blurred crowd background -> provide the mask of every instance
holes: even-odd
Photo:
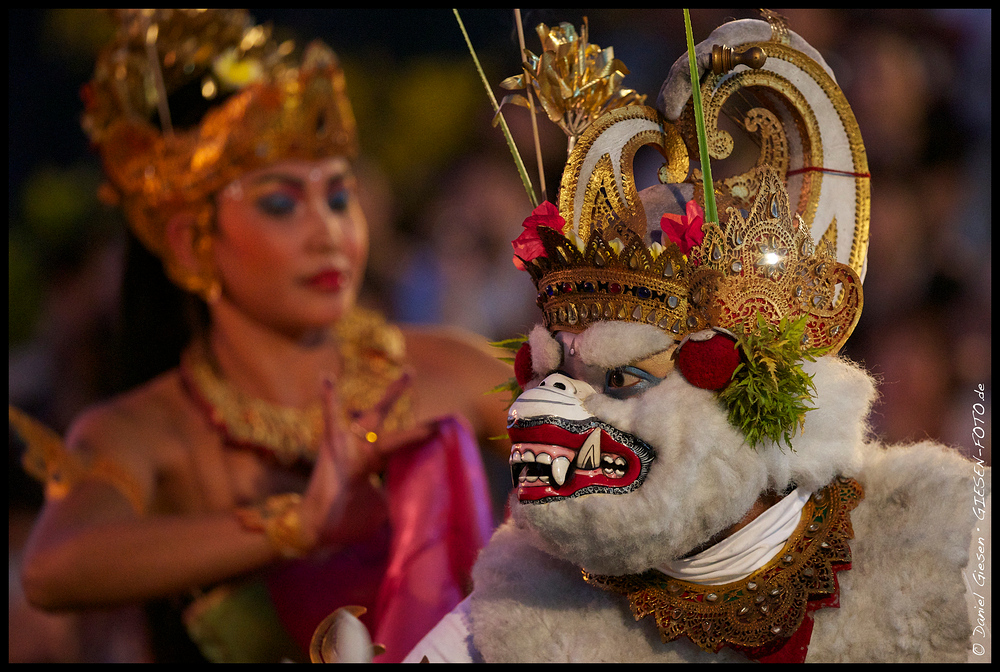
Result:
[[[991,436],[991,10],[778,10],[794,29],[825,56],[854,110],[867,148],[872,181],[871,233],[864,312],[845,353],[880,379],[880,396],[872,417],[873,430],[888,442],[938,439],[989,463]],[[364,301],[399,321],[458,325],[496,340],[524,334],[538,318],[530,278],[513,268],[510,247],[531,207],[499,128],[491,127],[492,110],[452,10],[267,10],[254,10],[255,18],[301,40],[320,38],[336,49],[344,63],[365,157],[358,169],[373,239]],[[97,10],[9,10],[9,400],[61,432],[84,406],[119,391],[122,382],[113,365],[120,342],[119,299],[125,236],[121,215],[97,201],[101,170],[79,126],[81,85],[90,79],[95,53],[111,34],[107,17]],[[580,25],[588,17],[591,43],[613,48],[631,72],[624,83],[654,101],[672,62],[685,51],[682,10],[522,10],[527,48],[538,53],[537,23]],[[513,10],[461,10],[461,16],[498,99],[500,80],[520,72]],[[19,446],[11,440],[9,454],[11,569],[42,492],[19,468]],[[10,660],[73,660],[81,655],[78,642],[40,648],[14,634],[15,618],[30,618],[11,606]],[[555,126],[539,120],[549,201],[553,201],[565,155],[565,138]],[[527,110],[512,107],[506,115],[531,176],[537,176]],[[696,42],[726,19],[757,17],[755,10],[691,10]],[[38,617],[36,628],[66,628],[65,622]],[[9,588],[12,606],[20,590],[12,571]],[[983,428],[982,451],[974,444],[976,427]]]

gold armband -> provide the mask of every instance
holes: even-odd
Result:
[[[301,496],[295,492],[268,497],[264,502],[255,506],[239,508],[234,512],[245,529],[264,533],[272,545],[286,558],[297,558],[306,555],[313,547],[303,539],[301,519]]]

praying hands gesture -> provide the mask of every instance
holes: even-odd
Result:
[[[351,426],[345,427],[336,419],[344,417],[335,386],[329,381],[324,382],[324,433],[316,463],[301,501],[301,518],[300,539],[293,543],[300,543],[303,551],[320,545],[345,544],[363,537],[384,521],[386,514],[384,497],[377,480],[392,453],[426,436],[431,426],[426,424],[389,435],[377,432],[389,410],[409,386],[409,376],[405,375],[392,384],[381,402],[358,418]]]

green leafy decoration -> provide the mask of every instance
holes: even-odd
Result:
[[[735,371],[732,381],[718,396],[728,409],[729,422],[742,431],[748,444],[755,448],[765,439],[770,439],[781,447],[782,443],[792,449],[792,435],[804,427],[805,413],[812,409],[811,404],[815,390],[811,375],[805,373],[801,366],[803,360],[813,361],[823,352],[819,349],[803,348],[801,344],[805,331],[807,316],[791,321],[784,317],[777,326],[769,324],[759,312],[755,328],[739,324],[735,331],[743,355],[742,362]]]
[[[489,343],[493,347],[502,350],[509,354],[497,357],[502,361],[507,363],[513,365],[517,353],[523,344],[528,341],[528,335],[520,335],[516,337]],[[511,395],[507,404],[508,409],[523,391],[516,378],[512,376],[509,380],[489,390],[486,394],[490,394],[503,392],[507,392]]]

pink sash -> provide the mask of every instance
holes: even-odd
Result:
[[[277,613],[291,636],[306,652],[317,624],[339,607],[355,604],[369,610],[363,619],[374,641],[387,649],[374,662],[401,662],[419,640],[471,591],[471,567],[494,529],[489,491],[477,442],[465,422],[455,417],[439,419],[429,440],[398,449],[388,466],[385,480],[389,501],[389,523],[363,542],[331,555],[286,563],[268,577],[268,590]]]

